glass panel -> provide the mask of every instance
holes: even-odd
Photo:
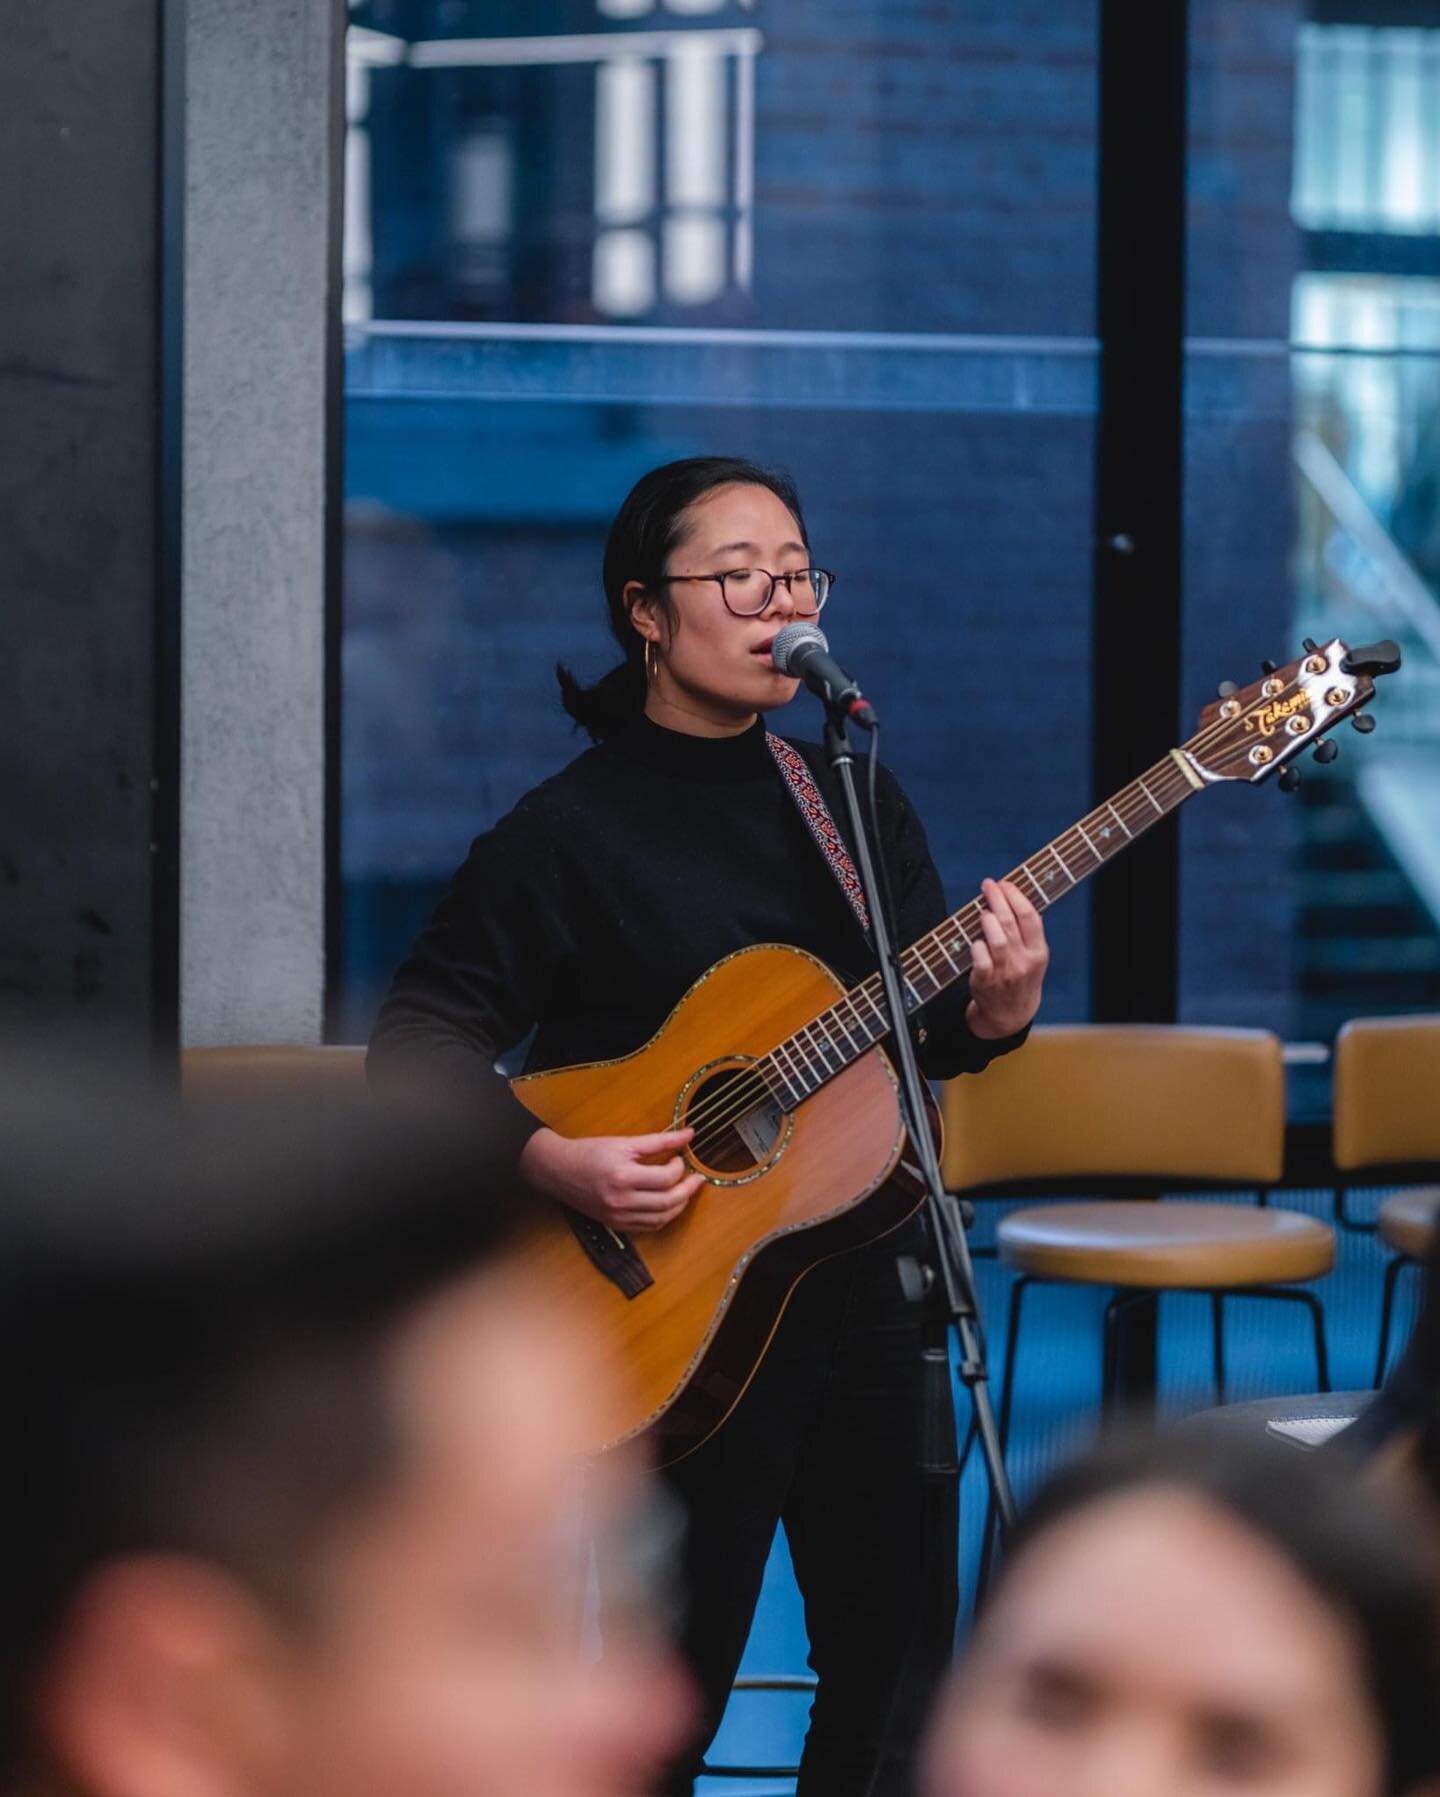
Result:
[[[343,848],[347,958],[343,1030],[361,1037],[390,973],[474,834],[581,747],[556,700],[552,665],[561,656],[589,674],[609,665],[598,564],[608,520],[634,478],[667,458],[721,449],[787,465],[804,492],[819,561],[841,575],[825,624],[886,715],[885,755],[915,797],[956,903],[1067,825],[1088,805],[1094,140],[1094,1],[1072,0],[1022,17],[982,4],[923,9],[815,0],[535,0],[522,4],[371,0],[351,7],[349,202],[346,237],[347,477]],[[1049,1017],[1084,1015],[1088,968],[1087,898],[1056,912]],[[819,735],[815,702],[802,695],[782,720],[792,734]]]
[[[350,1030],[363,1031],[387,977],[474,834],[582,747],[558,704],[552,671],[559,657],[594,675],[615,659],[604,625],[598,572],[607,520],[631,481],[650,465],[711,448],[783,461],[801,485],[817,560],[839,574],[824,624],[885,718],[884,754],[916,801],[954,903],[971,896],[983,876],[1010,867],[1088,809],[1088,598],[1076,572],[1086,567],[1090,526],[1089,411],[1040,414],[701,406],[692,398],[669,405],[508,403],[372,393],[351,385],[345,660],[345,870]],[[1084,1015],[1088,901],[1077,895],[1050,919],[1055,968],[1046,1016]],[[802,692],[777,722],[789,734],[816,738],[819,706]]]
[[[621,320],[762,325],[781,329],[1090,333],[1093,314],[1095,0],[1075,0],[1023,13],[979,3],[930,8],[829,0],[530,0],[352,0],[350,43],[351,170],[347,316],[575,323]]]
[[[1220,678],[1249,681],[1261,656],[1288,661],[1304,637],[1400,641],[1406,666],[1376,694],[1374,737],[1342,736],[1338,763],[1304,768],[1302,789],[1290,800],[1269,787],[1210,795],[1183,816],[1182,1013],[1188,1020],[1251,1023],[1325,1043],[1349,1016],[1436,1008],[1440,997],[1440,482],[1440,266],[1432,233],[1440,204],[1440,32],[1372,24],[1358,2],[1342,22],[1299,19],[1290,6],[1207,0],[1195,17],[1190,231],[1185,650],[1188,704],[1197,708]],[[1296,1070],[1295,1110],[1315,1115],[1328,1105],[1325,1079]]]

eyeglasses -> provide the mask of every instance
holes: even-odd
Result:
[[[735,616],[754,616],[763,613],[771,603],[777,585],[783,583],[795,604],[796,614],[813,617],[824,607],[835,579],[833,573],[817,568],[808,568],[782,574],[772,574],[762,568],[732,570],[713,575],[663,576],[667,582],[714,581],[720,586],[725,607]]]

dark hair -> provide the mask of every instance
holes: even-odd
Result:
[[[766,487],[792,512],[804,541],[808,539],[798,493],[787,475],[740,458],[709,456],[677,460],[650,471],[635,484],[618,510],[608,536],[602,567],[610,631],[621,650],[623,659],[597,682],[586,686],[561,662],[556,667],[563,707],[596,742],[612,735],[643,712],[645,697],[644,642],[632,626],[623,595],[627,583],[637,581],[654,593],[666,614],[672,612],[669,595],[661,580],[670,556],[685,534],[685,514],[695,502],[717,487],[736,484]]]
[[[1190,1493],[1228,1513],[1281,1554],[1320,1598],[1349,1625],[1357,1641],[1372,1704],[1385,1742],[1387,1797],[1398,1797],[1440,1770],[1440,1736],[1435,1717],[1435,1695],[1440,1686],[1435,1568],[1421,1539],[1419,1519],[1368,1485],[1361,1488],[1340,1462],[1259,1436],[1227,1439],[1209,1431],[1180,1429],[1157,1437],[1117,1437],[1053,1476],[1027,1508],[1012,1536],[997,1591],[1035,1543],[1056,1525],[1105,1500],[1139,1491],[1172,1489]]]
[[[281,1614],[305,1616],[313,1542],[339,1513],[389,1475],[397,1454],[386,1387],[386,1334],[415,1302],[491,1258],[506,1234],[506,1215],[477,1191],[475,1146],[446,1119],[345,1102],[317,1117],[277,1101],[237,1103],[199,1118],[142,1091],[82,1080],[69,1098],[0,1078],[0,1433],[16,1458],[0,1493],[0,1781],[13,1774],[35,1732],[32,1691],[69,1604],[87,1577],[107,1561],[148,1550],[196,1554],[242,1578]]]

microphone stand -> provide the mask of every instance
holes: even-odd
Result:
[[[992,1504],[1003,1534],[1014,1524],[1015,1503],[1002,1454],[991,1401],[978,1295],[960,1202],[945,1189],[925,1102],[925,1090],[906,1016],[897,951],[891,933],[854,779],[855,755],[846,730],[846,707],[826,701],[825,753],[842,791],[856,851],[857,868],[866,899],[891,1030],[888,1045],[899,1073],[902,1116],[927,1189],[925,1201],[933,1266],[918,1266],[906,1256],[897,1265],[907,1297],[925,1306],[920,1464],[921,1476],[937,1485],[959,1479],[959,1463],[955,1452],[948,1344],[951,1329],[959,1346],[958,1373],[970,1395],[975,1429],[987,1468]],[[982,1576],[988,1553],[990,1529],[984,1529]]]

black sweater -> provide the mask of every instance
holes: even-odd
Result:
[[[739,737],[707,738],[672,732],[642,717],[621,735],[587,752],[527,795],[473,847],[392,984],[370,1040],[369,1077],[380,1089],[418,1088],[483,1107],[506,1154],[517,1154],[537,1125],[493,1071],[495,1060],[534,1031],[524,1065],[531,1071],[627,1054],[651,1038],[689,986],[719,958],[750,943],[783,942],[808,950],[851,984],[874,971],[875,959],[854,915],[803,822],[766,746],[763,719]],[[901,944],[906,946],[946,915],[947,907],[921,824],[892,775],[882,768],[877,791],[883,847],[894,884]],[[964,1020],[968,986],[962,980],[933,1002],[917,1022],[923,1068],[932,1079],[978,1070],[1025,1039],[978,1040]],[[839,824],[842,799],[818,745],[796,742]]]

